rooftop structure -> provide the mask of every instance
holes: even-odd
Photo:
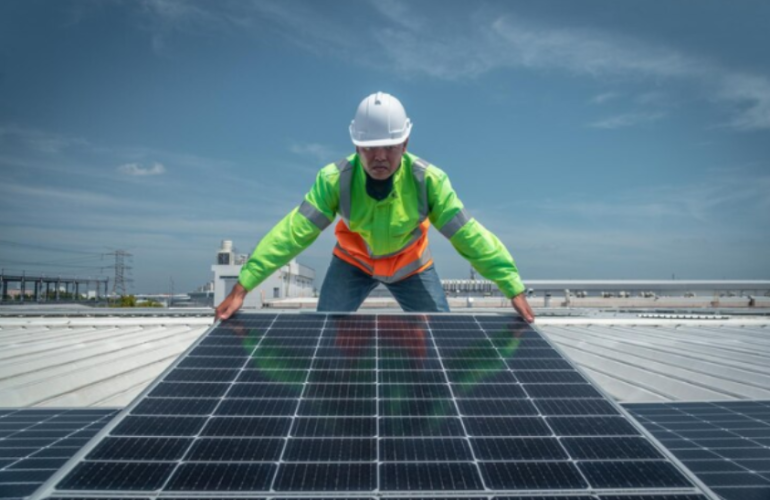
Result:
[[[643,314],[572,310],[568,316],[557,310],[539,310],[537,329],[564,352],[601,390],[620,403],[636,405],[642,422],[658,433],[659,427],[653,423],[658,404],[701,404],[716,418],[732,404],[756,401],[770,401],[770,370],[766,361],[770,352],[770,320],[767,316],[715,314],[711,311],[674,315],[648,311]],[[18,308],[0,309],[0,398],[5,406],[42,408],[91,407],[115,408],[129,404],[213,324],[210,310],[189,311],[159,310],[131,311],[76,309]],[[723,499],[736,500],[768,492],[764,486],[745,482],[747,475],[731,476],[715,474],[704,476]],[[713,458],[710,466],[718,471],[731,466],[722,459]],[[30,491],[34,483],[11,483],[15,491]],[[689,448],[678,449],[675,441],[667,441],[683,461]],[[762,422],[749,427],[746,432],[762,432]],[[723,483],[741,477],[745,483],[738,486]],[[5,477],[12,479],[18,476],[0,474],[0,490]],[[687,462],[694,470],[707,464]],[[308,317],[301,312],[296,318]]]
[[[559,346],[615,399],[621,402],[635,402],[770,399],[770,327],[770,317],[723,316],[677,317],[642,318],[637,314],[586,314],[571,316],[538,316],[536,327]],[[171,311],[163,310],[130,311],[81,309],[28,316],[19,308],[0,315],[0,399],[8,406],[122,406],[130,401],[214,322],[210,310]]]

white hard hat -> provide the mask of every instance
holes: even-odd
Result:
[[[398,145],[406,141],[410,134],[412,124],[399,100],[387,93],[377,92],[364,99],[359,105],[354,119],[349,128],[352,141],[356,146],[369,147]]]

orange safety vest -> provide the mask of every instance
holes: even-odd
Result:
[[[340,204],[339,211],[342,219],[336,224],[335,234],[338,241],[333,252],[335,256],[367,273],[383,283],[394,283],[427,269],[433,262],[428,246],[428,232],[430,225],[428,217],[427,189],[425,183],[425,169],[429,166],[424,160],[418,159],[412,163],[412,171],[420,192],[419,209],[419,221],[409,242],[401,249],[396,252],[383,256],[374,256],[364,239],[357,233],[349,229],[351,197],[351,189],[354,165],[346,160],[341,160],[337,165],[340,171],[339,185],[340,195]]]

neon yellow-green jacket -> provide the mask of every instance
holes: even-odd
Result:
[[[374,259],[393,255],[404,249],[420,236],[420,225],[426,218],[450,241],[453,246],[481,275],[495,283],[507,298],[511,298],[525,290],[513,258],[497,237],[468,215],[443,171],[412,154],[405,153],[400,168],[394,173],[393,190],[386,199],[378,201],[366,194],[366,176],[357,153],[321,169],[313,186],[299,206],[293,210],[262,239],[240,273],[239,282],[249,291],[312,244],[324,229],[330,225],[338,213],[347,227],[361,236],[366,244],[370,257]]]

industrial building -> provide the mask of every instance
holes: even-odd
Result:
[[[310,298],[315,296],[315,271],[293,259],[290,263],[284,266],[248,294],[243,305],[243,309],[258,309],[263,307],[266,301],[291,298]],[[222,245],[217,253],[216,264],[211,267],[214,274],[214,305],[219,304],[230,292],[237,282],[241,267],[247,260],[249,256],[236,254],[231,240],[223,240]]]

